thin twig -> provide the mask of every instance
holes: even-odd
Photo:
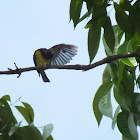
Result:
[[[74,65],[56,65],[48,66],[42,67],[44,66],[35,67],[19,68],[17,66],[15,70],[8,68],[9,71],[0,71],[0,75],[8,74],[7,75],[13,74],[17,74],[19,75],[18,78],[22,72],[26,72],[36,70],[54,69],[61,69],[76,70],[81,70],[86,71],[92,69],[96,67],[107,63],[111,63],[111,62],[122,58],[135,57],[140,57],[140,52],[133,52],[135,53],[121,54],[115,55],[106,57],[103,59],[92,64],[86,65],[78,65],[80,64]]]

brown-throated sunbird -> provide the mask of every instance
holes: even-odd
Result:
[[[67,63],[69,63],[73,56],[74,57],[76,55],[77,49],[76,51],[77,47],[76,46],[69,44],[60,44],[56,45],[50,48],[51,49],[41,48],[39,49],[34,52],[33,58],[35,66],[39,66],[56,65],[63,65]],[[38,71],[40,77],[40,73],[44,82],[50,82],[50,81],[46,75],[44,70],[37,70],[37,73]]]

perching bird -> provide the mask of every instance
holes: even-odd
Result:
[[[41,48],[39,49],[34,52],[33,58],[35,66],[39,66],[56,65],[63,65],[67,63],[69,63],[73,56],[74,57],[76,55],[77,49],[76,51],[77,47],[76,46],[68,44],[60,44],[56,45],[50,48],[51,49]],[[37,70],[37,73],[38,71],[40,77],[40,73],[44,82],[50,82],[50,81],[46,75],[44,70]]]

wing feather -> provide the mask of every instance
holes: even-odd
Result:
[[[65,55],[63,52],[61,55],[62,57],[65,61],[67,64],[69,61],[69,60]]]
[[[59,57],[62,63],[61,65],[65,64],[66,63],[64,59],[61,55],[60,53]]]
[[[59,55],[63,60],[63,64],[66,64],[67,62],[67,60],[63,54],[59,54]]]
[[[63,65],[63,63],[58,55],[57,59],[59,63],[59,65]]]
[[[57,65],[56,59],[54,59],[54,65]]]
[[[70,62],[71,59],[72,61],[72,57],[74,57],[77,53],[76,54],[77,50],[77,47],[73,45],[69,44],[59,44],[52,47],[53,48],[48,49],[53,55],[52,59],[51,60],[51,65],[63,65]]]
[[[56,65],[59,65],[58,58],[56,58],[55,61],[56,61]]]

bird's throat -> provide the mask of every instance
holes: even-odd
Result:
[[[37,66],[46,66],[50,63],[50,59],[48,59],[44,58],[41,52],[40,51],[36,51],[36,54],[35,52]]]

